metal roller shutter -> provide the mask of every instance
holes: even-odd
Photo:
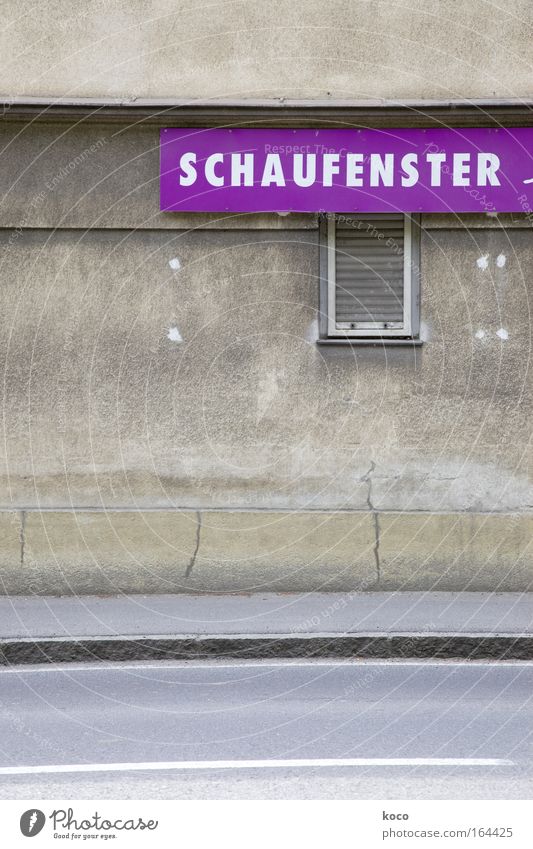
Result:
[[[404,320],[404,219],[403,214],[377,215],[364,215],[338,219],[336,226],[335,245],[335,304],[336,324],[340,328],[362,324],[374,323],[379,327],[402,327]]]

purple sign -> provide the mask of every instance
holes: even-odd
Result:
[[[331,212],[495,212],[529,211],[529,193],[533,194],[533,158],[533,128],[457,129],[189,129],[167,128],[161,130],[160,208],[167,211],[264,212],[270,211]]]

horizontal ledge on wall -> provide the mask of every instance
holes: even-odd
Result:
[[[0,233],[25,232],[29,233],[40,232],[53,234],[66,233],[82,233],[86,235],[97,233],[118,233],[134,235],[138,233],[170,233],[172,238],[202,232],[212,232],[234,234],[262,234],[269,233],[278,240],[283,236],[290,241],[290,237],[300,234],[306,235],[315,234],[318,228],[317,222],[313,218],[314,213],[297,213],[301,216],[309,216],[309,226],[303,226],[299,223],[289,227],[274,227],[270,221],[254,226],[242,226],[228,227],[221,224],[219,220],[206,221],[188,226],[176,226],[177,222],[171,218],[166,225],[163,221],[156,226],[137,226],[133,223],[127,226],[108,225],[100,222],[98,226],[80,225],[53,226],[49,225],[32,225],[22,226],[14,222],[10,224],[0,224]],[[205,215],[210,213],[178,213],[192,221],[195,215]],[[266,219],[268,215],[273,217],[277,213],[260,213]]]
[[[98,515],[110,516],[126,514],[154,514],[177,515],[181,513],[230,514],[287,514],[294,515],[320,514],[328,516],[339,515],[368,515],[368,506],[317,506],[278,507],[247,506],[199,505],[190,504],[149,506],[144,504],[135,506],[125,504],[109,506],[80,505],[72,506],[42,506],[34,504],[24,504],[10,505],[4,504],[0,509],[0,520],[6,516],[13,520],[13,514],[20,513],[44,515],[50,513],[78,515]],[[467,507],[459,509],[425,509],[411,506],[408,510],[390,507],[381,507],[376,511],[384,515],[436,516],[525,517],[533,518],[533,511],[529,505],[525,508],[521,507],[502,509],[479,509],[473,510]]]
[[[275,125],[296,126],[313,124],[313,126],[388,126],[403,125],[428,127],[446,125],[458,126],[533,125],[533,99],[421,100],[287,100],[283,98],[267,99],[221,100],[126,99],[14,97],[0,96],[0,116],[5,120],[76,120],[156,123],[162,125],[177,122],[191,127],[239,125]]]
[[[220,218],[220,213],[187,212],[183,213],[165,213],[152,225],[137,225],[134,220],[122,225],[100,221],[96,226],[92,223],[79,223],[54,226],[49,223],[21,223],[15,219],[0,224],[0,233],[25,232],[39,232],[52,234],[75,233],[86,235],[97,233],[120,233],[133,235],[137,233],[169,233],[173,237],[204,232],[252,234],[269,233],[278,238],[284,231],[293,234],[315,234],[318,228],[317,213],[293,213],[280,221],[277,213],[246,213]],[[421,227],[422,231],[452,232],[458,230],[490,231],[495,230],[501,231],[530,229],[532,225],[524,213],[521,218],[513,218],[512,213],[484,219],[476,214],[464,213],[449,215],[438,213],[423,213]],[[227,220],[233,222],[229,227]]]
[[[362,346],[385,347],[420,347],[424,344],[423,340],[419,339],[369,338],[351,339],[345,339],[341,338],[337,339],[332,338],[328,339],[317,339],[317,345],[332,347],[358,347]]]

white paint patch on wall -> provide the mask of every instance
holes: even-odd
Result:
[[[502,254],[499,254],[496,260],[496,264],[498,268],[502,268],[505,266],[506,262],[506,258],[505,254],[501,253]]]
[[[179,330],[177,326],[171,326],[168,331],[167,336],[169,340],[180,344],[183,340]]]
[[[509,335],[508,331],[504,328],[500,328],[497,332],[496,330],[496,335],[503,341],[504,341],[508,340],[509,336]]]
[[[317,341],[319,337],[318,319],[314,319],[308,326],[305,335],[305,340],[308,342],[313,343]]]
[[[476,339],[480,340],[484,338],[485,338],[486,334],[484,330],[482,329],[480,329],[476,331],[475,336]]]
[[[175,271],[179,270],[181,268],[181,264],[179,258],[175,257],[169,260],[169,265],[172,270]]]
[[[420,326],[420,337],[421,341],[426,342],[430,340],[431,336],[431,328],[429,324],[425,321],[421,321]]]
[[[279,382],[284,375],[277,370],[273,370],[263,375],[258,383],[257,408],[257,420],[259,421],[263,419],[279,394],[280,389]]]
[[[486,270],[488,266],[488,261],[489,255],[487,254],[483,255],[477,259],[476,263],[478,268],[482,270]]]

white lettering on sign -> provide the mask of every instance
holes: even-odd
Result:
[[[294,156],[294,167],[293,174],[296,185],[303,187],[308,187],[314,184],[316,180],[316,154],[306,154],[305,175],[304,172],[304,154],[300,153],[296,153]]]
[[[346,185],[349,186],[359,187],[363,185],[363,179],[362,181],[364,154],[360,153],[347,153],[347,170]]]
[[[327,153],[323,155],[323,177],[322,184],[325,186],[332,186],[333,182],[333,176],[339,174],[340,168],[339,162],[340,160],[340,154],[332,153]]]
[[[495,172],[500,168],[500,161],[498,156],[493,153],[479,153],[477,157],[477,184],[480,186],[490,185],[499,186],[500,182]]]
[[[443,152],[407,153],[400,157],[393,153],[372,153],[366,157],[361,153],[349,151],[342,153],[316,153],[294,152],[284,165],[279,153],[271,149],[263,158],[252,152],[232,153],[213,152],[202,162],[197,162],[196,152],[184,152],[180,158],[178,179],[181,186],[192,186],[198,180],[199,172],[203,170],[206,182],[213,187],[258,185],[283,187],[290,182],[305,188],[318,184],[327,187],[342,185],[350,187],[393,187],[397,185],[407,188],[413,187],[422,179],[432,187],[441,187],[444,175],[451,177],[452,186],[467,187],[501,186],[499,178],[500,158],[493,152],[465,153],[454,153],[448,156]]]
[[[385,186],[393,186],[394,182],[394,154],[388,153],[383,156],[374,153],[370,155],[370,186],[377,187],[381,184]]]
[[[231,153],[231,186],[238,186],[242,185],[249,186],[253,186],[254,182],[254,157],[252,153],[239,154],[237,153]]]
[[[426,158],[430,165],[431,169],[430,186],[441,186],[441,178],[442,166],[446,159],[446,153],[427,153]]]
[[[224,184],[224,177],[216,174],[215,165],[223,163],[224,158],[222,153],[215,153],[206,158],[205,169],[205,176],[209,184],[215,187],[222,187]]]
[[[268,186],[273,184],[279,186],[285,186],[285,181],[280,156],[276,153],[269,153],[266,158],[261,181],[261,186]]]
[[[414,185],[418,182],[419,176],[417,165],[418,158],[416,153],[410,153],[403,156],[401,161],[401,165],[403,173],[401,180],[402,186],[406,187],[410,187]]]
[[[183,173],[180,176],[180,184],[184,186],[188,186],[192,185],[196,182],[197,174],[195,166],[196,158],[196,153],[192,152],[189,152],[182,155],[180,159],[180,168]]]
[[[470,154],[466,153],[455,153],[453,156],[453,184],[457,186],[469,186]]]

